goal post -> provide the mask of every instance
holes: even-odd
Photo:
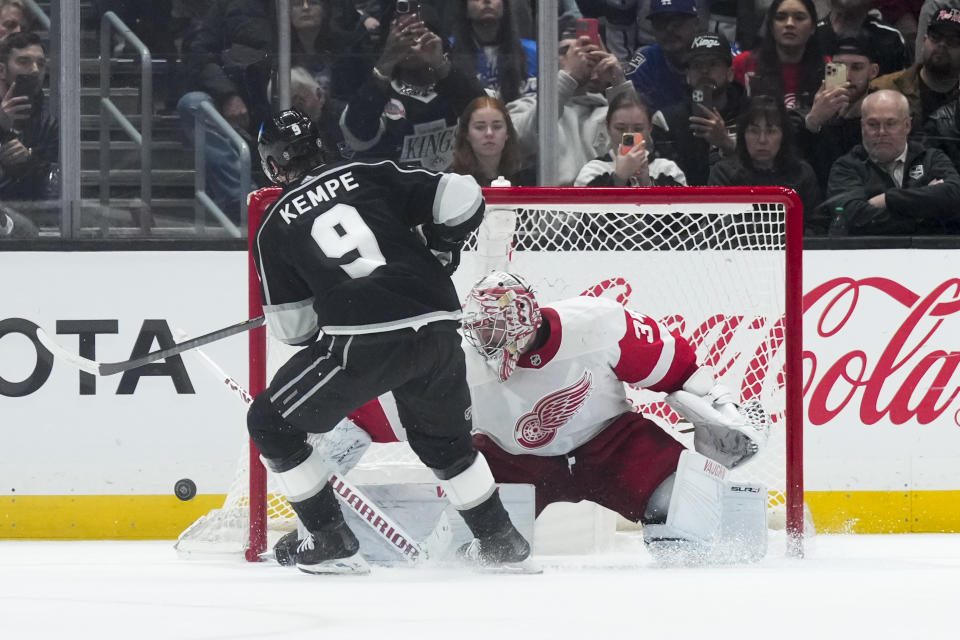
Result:
[[[466,244],[454,281],[462,298],[499,254],[533,285],[542,304],[574,295],[606,296],[654,318],[686,338],[696,349],[699,362],[712,365],[721,380],[744,400],[758,397],[774,421],[768,447],[753,462],[733,471],[732,477],[763,482],[770,490],[770,508],[787,532],[788,555],[801,555],[804,530],[802,384],[802,209],[796,193],[779,187],[682,187],[674,188],[485,188],[488,221],[504,211],[516,222],[507,246],[490,248],[490,235],[474,234]],[[240,533],[247,560],[255,561],[268,546],[268,532],[290,529],[294,513],[271,486],[252,443],[239,468],[221,514],[209,514],[205,527],[192,526],[202,535],[216,531],[221,520],[233,527],[239,517],[249,517],[249,530]],[[383,477],[392,482],[430,478],[405,444],[371,446],[354,471],[355,483]],[[692,446],[692,429],[662,401],[663,395],[628,387],[632,404],[680,441]],[[263,328],[250,332],[250,393],[264,388],[281,359],[274,362],[274,346]],[[251,243],[261,217],[277,191],[251,198],[249,213]],[[258,278],[250,260],[250,317],[261,315]]]

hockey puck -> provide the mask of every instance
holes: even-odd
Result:
[[[188,501],[195,497],[197,493],[197,489],[196,485],[191,479],[186,478],[177,481],[174,486],[174,493],[177,498],[183,501]]]

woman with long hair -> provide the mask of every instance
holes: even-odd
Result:
[[[452,172],[473,176],[481,186],[489,186],[491,182],[501,176],[509,180],[512,186],[534,186],[535,180],[532,171],[521,171],[521,155],[516,132],[510,116],[502,102],[489,96],[482,96],[470,102],[459,119],[455,144]]]
[[[360,23],[357,14],[338,0],[291,0],[290,5],[291,35],[291,66],[300,67],[309,72],[323,89],[327,100],[336,101],[338,110],[342,110],[343,104],[358,88],[357,78],[365,76],[372,65],[376,48],[370,36]]]
[[[755,96],[749,99],[738,120],[737,127],[737,155],[720,161],[711,168],[708,185],[713,186],[783,186],[794,190],[802,201],[804,211],[811,215],[820,201],[820,192],[816,177],[810,165],[799,158],[795,145],[785,106],[782,101],[771,96]]]
[[[515,17],[509,0],[459,0],[460,16],[456,21],[451,56],[452,65],[470,75],[475,75],[488,92],[494,94],[505,104],[536,90],[537,55],[535,41],[520,38],[515,22]]]
[[[748,95],[768,95],[778,97],[788,109],[808,110],[823,79],[824,57],[817,40],[813,35],[816,29],[817,13],[813,0],[773,0],[766,14],[764,35],[758,48],[740,54],[733,59],[734,78],[747,90]]]
[[[606,125],[611,149],[608,153],[589,162],[581,169],[574,183],[575,186],[607,187],[622,186],[686,186],[686,179],[681,169],[672,161],[657,156],[654,149],[652,118],[652,108],[643,96],[632,90],[616,95],[609,106],[606,115]],[[632,133],[637,144],[629,149],[624,148],[622,142],[624,133]]]

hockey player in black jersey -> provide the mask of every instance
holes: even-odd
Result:
[[[327,432],[352,411],[387,391],[392,391],[412,449],[437,477],[476,538],[480,564],[495,565],[522,562],[529,554],[529,544],[515,529],[499,498],[487,463],[471,444],[470,396],[457,326],[461,308],[450,274],[457,263],[459,249],[466,236],[480,224],[485,206],[481,191],[473,177],[401,168],[392,161],[324,163],[324,150],[312,121],[292,109],[280,114],[262,126],[258,142],[264,173],[285,190],[264,215],[253,243],[267,325],[275,337],[285,343],[303,347],[280,368],[267,389],[256,396],[248,414],[248,432],[309,534],[299,541],[295,555],[296,566],[307,573],[366,572],[356,538],[346,525],[328,480],[335,467],[307,444],[307,434]]]

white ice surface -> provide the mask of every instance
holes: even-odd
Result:
[[[178,558],[170,542],[60,542],[0,541],[0,639],[191,639],[328,638],[336,640],[409,639],[632,639],[702,638],[917,639],[960,638],[960,535],[817,536],[803,561],[784,558],[782,537],[772,539],[769,555],[758,565],[668,570],[654,566],[635,533],[618,534],[616,553],[593,556],[539,557],[543,575],[488,575],[461,570],[375,567],[369,576],[319,577],[274,565]]]

